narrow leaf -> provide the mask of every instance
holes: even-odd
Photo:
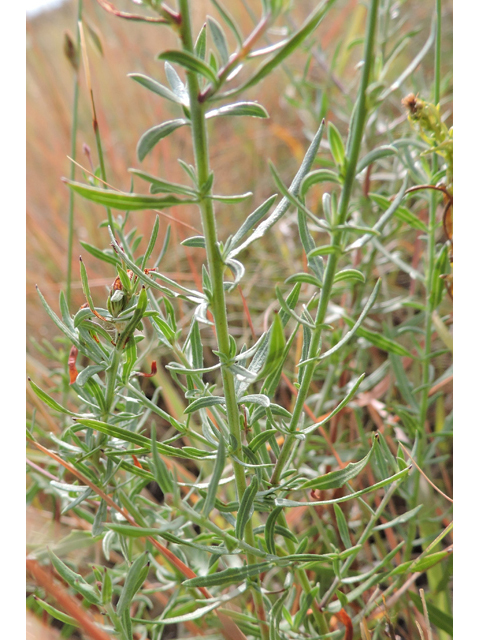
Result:
[[[242,498],[237,515],[235,534],[238,539],[242,540],[246,526],[253,512],[253,503],[259,487],[258,484],[258,479],[256,475],[254,475]]]
[[[345,158],[345,148],[342,139],[338,130],[332,122],[329,122],[327,134],[331,152],[337,166],[341,168],[343,166]]]
[[[348,526],[345,516],[338,504],[334,504],[335,515],[341,539],[346,549],[348,549],[352,546],[351,543]]]
[[[306,273],[298,273],[290,276],[285,280],[285,284],[298,283],[296,282],[307,284],[311,284],[318,288],[322,288],[322,282],[316,277],[310,274]]]
[[[254,102],[243,101],[223,106],[219,108],[208,111],[205,116],[208,119],[221,116],[246,116],[264,118],[268,118],[269,114],[263,106]]]
[[[190,197],[196,197],[196,193],[194,189],[183,185],[164,180],[138,169],[130,168],[129,171],[130,172],[151,184],[150,192],[154,194],[159,193],[176,193],[182,195],[186,195]]]
[[[347,395],[337,406],[337,407],[330,412],[329,415],[319,422],[312,425],[302,431],[305,435],[317,429],[328,421],[343,409],[350,401],[355,395],[361,383],[365,379],[365,374],[361,374],[357,379],[354,384],[350,391]]]
[[[320,506],[344,502],[361,496],[365,494],[379,489],[387,485],[402,479],[408,474],[411,469],[411,465],[405,469],[379,482],[364,489],[342,497],[329,500],[317,501],[308,501],[309,506]],[[305,502],[277,498],[277,504],[286,507],[305,507]]]
[[[285,339],[281,320],[278,314],[275,314],[274,319],[269,334],[268,348],[265,361],[258,375],[266,376],[270,373],[276,370],[277,367],[281,360],[285,346]]]
[[[53,607],[39,598],[34,595],[35,602],[50,615],[54,618],[64,623],[75,627],[79,627],[80,623],[74,618]]]
[[[225,34],[220,24],[212,17],[208,16],[207,20],[212,36],[213,42],[220,56],[220,60],[223,67],[228,63],[229,59],[228,46]]]
[[[306,194],[311,187],[315,184],[326,182],[331,182],[341,184],[341,181],[339,177],[335,172],[324,169],[316,170],[311,172],[306,175],[301,184],[300,193],[301,197],[305,197]]]
[[[79,574],[73,571],[64,563],[49,549],[48,552],[51,562],[60,577],[79,593],[90,603],[98,606],[101,602],[96,588],[85,581],[85,579]]]
[[[173,92],[184,106],[189,107],[189,96],[188,91],[186,87],[172,65],[165,61],[165,73],[168,81]]]
[[[146,131],[141,137],[137,145],[137,157],[141,162],[146,156],[161,139],[167,136],[177,129],[189,123],[189,121],[185,119],[175,119],[155,126]]]
[[[215,501],[219,483],[224,469],[226,460],[224,439],[220,437],[214,469],[208,488],[207,493],[203,507],[203,513],[205,517],[208,517],[215,505]]]
[[[170,101],[179,104],[183,104],[182,99],[165,86],[153,79],[149,77],[142,74],[132,73],[127,75],[128,76],[149,90],[157,94]]]
[[[187,580],[182,583],[185,587],[189,588],[196,587],[227,586],[231,584],[238,584],[249,577],[253,577],[265,571],[272,566],[272,562],[262,562],[253,565],[249,565],[238,568],[230,568],[220,572],[205,576],[199,576],[195,578]]]
[[[44,391],[39,387],[31,380],[29,379],[30,384],[33,390],[38,397],[48,406],[52,409],[61,413],[66,414],[71,416],[75,416],[80,415],[72,412],[61,405],[52,398]]]
[[[355,333],[372,307],[375,302],[379,289],[381,283],[381,279],[379,279],[376,285],[356,323],[355,323],[350,331],[346,333],[344,337],[333,347],[319,357],[319,360],[325,359],[337,351],[347,343]]]
[[[219,404],[225,404],[225,398],[218,396],[206,396],[193,401],[189,406],[184,409],[186,414],[192,413],[195,411]]]
[[[363,459],[356,463],[350,463],[343,469],[331,472],[312,480],[308,481],[301,486],[302,489],[314,489],[321,490],[339,488],[355,477],[365,468],[369,461],[376,445],[376,439],[374,439],[372,447],[368,453]]]
[[[206,245],[204,236],[194,236],[189,238],[188,238],[180,243],[184,246],[195,248],[201,248],[205,249]]]
[[[367,340],[376,347],[390,353],[404,357],[412,357],[412,352],[407,349],[400,344],[380,333],[365,329],[364,327],[358,327],[357,332],[358,336],[362,337]],[[349,318],[345,317],[344,318],[347,324],[352,327],[354,325],[354,321]]]
[[[274,544],[275,524],[277,519],[280,514],[284,509],[281,507],[276,507],[270,514],[267,520],[265,527],[265,542],[267,550],[271,555],[276,555],[275,542]]]
[[[247,82],[234,91],[237,93],[255,85],[272,72],[272,70],[282,63],[314,30],[318,25],[330,7],[334,0],[329,0],[311,13],[300,29],[287,41],[283,47],[268,60],[264,62]]]
[[[334,277],[334,283],[342,281],[355,281],[364,283],[365,279],[364,275],[359,271],[355,269],[345,269],[336,273]]]
[[[135,444],[143,448],[146,447],[151,448],[151,440],[143,435],[132,432],[126,429],[97,420],[85,418],[77,418],[76,421],[80,426],[91,428],[112,437],[121,439],[121,440]],[[181,449],[162,443],[157,443],[157,449],[161,454],[173,457],[196,459],[198,457],[189,454],[185,449]],[[133,386],[128,388],[132,390]]]
[[[250,229],[258,222],[259,222],[268,211],[272,205],[276,198],[276,195],[272,195],[253,212],[250,214],[230,241],[229,247],[233,249]]]
[[[299,233],[301,241],[307,257],[308,265],[313,272],[320,283],[322,283],[323,279],[324,267],[322,259],[311,254],[315,248],[315,244],[307,225],[307,217],[304,212],[299,209],[297,213]]]
[[[105,370],[106,368],[106,364],[101,365],[88,365],[85,369],[81,371],[77,377],[76,382],[82,388],[90,378],[95,375]]]
[[[158,56],[158,59],[167,61],[168,62],[178,64],[188,70],[201,75],[214,84],[216,84],[217,79],[213,69],[204,62],[195,56],[185,51],[175,51],[165,51]]]
[[[113,265],[114,266],[118,266],[120,263],[118,259],[113,255],[109,254],[86,242],[80,241],[81,246],[86,250],[92,255],[98,259]]]
[[[158,450],[156,440],[156,428],[154,424],[151,430],[153,467],[152,469],[155,479],[164,495],[173,493],[173,480],[171,474],[162,458],[161,457]]]
[[[292,195],[296,196],[299,192],[300,185],[303,178],[307,174],[311,167],[318,150],[323,133],[324,127],[323,120],[310,145],[298,171],[290,186],[289,191]],[[290,204],[288,198],[283,198],[268,218],[262,222],[246,241],[243,242],[239,247],[232,251],[230,255],[234,257],[254,241],[264,235],[266,231],[274,225],[286,212]]]
[[[129,607],[134,596],[138,590],[142,585],[138,584],[140,576],[144,573],[144,569],[148,559],[148,555],[145,551],[134,561],[129,570],[125,579],[125,582],[118,602],[116,608],[117,615],[122,616],[127,609]]]
[[[194,49],[196,57],[197,57],[203,61],[205,61],[206,47],[207,26],[206,22],[202,27],[196,40]]]
[[[183,203],[191,203],[195,200],[183,200],[173,196],[169,196],[162,198],[146,195],[131,193],[124,193],[107,189],[99,188],[70,181],[66,181],[68,185],[71,189],[87,199],[111,208],[125,211],[134,210],[165,208],[177,205]]]
[[[376,161],[382,158],[387,157],[398,154],[398,150],[393,146],[389,145],[385,145],[377,148],[373,150],[367,154],[361,159],[357,165],[356,170],[357,175],[365,169],[371,164]]]

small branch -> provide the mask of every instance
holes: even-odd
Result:
[[[453,499],[452,499],[444,493],[433,483],[419,466],[414,459],[412,455],[399,440],[399,444],[404,451],[409,457],[416,468],[425,479],[433,488],[436,491],[452,504],[453,504]]]

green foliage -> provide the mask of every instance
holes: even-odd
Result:
[[[170,29],[179,45],[157,55],[170,88],[143,73],[129,75],[148,92],[143,99],[166,100],[175,118],[150,127],[137,142],[137,158],[145,162],[182,127],[191,138],[193,156],[179,160],[190,182],[187,186],[133,167],[130,172],[151,194],[128,192],[67,179],[71,192],[108,209],[108,249],[81,242],[87,252],[115,277],[100,307],[83,259],[79,265],[86,306],[72,315],[67,296],[60,295],[60,318],[39,291],[42,306],[62,336],[69,363],[55,374],[63,391],[61,403],[32,380],[30,388],[59,429],[55,434],[29,420],[30,455],[38,444],[41,456],[30,470],[29,500],[48,495],[86,524],[86,546],[102,540],[104,570],[78,562],[77,572],[50,550],[48,556],[56,574],[91,612],[101,613],[110,637],[160,639],[166,623],[201,634],[282,639],[344,636],[338,621],[352,621],[354,637],[380,638],[378,586],[382,585],[389,618],[394,619],[411,603],[422,613],[415,589],[401,600],[389,599],[414,572],[426,572],[429,589],[426,608],[439,640],[451,637],[449,548],[443,523],[450,515],[447,503],[424,482],[398,443],[404,443],[416,462],[438,484],[445,483],[450,448],[451,416],[441,418],[436,390],[444,385],[447,354],[435,344],[433,318],[448,318],[449,308],[441,276],[449,269],[448,250],[438,239],[437,193],[430,194],[428,221],[421,217],[426,193],[406,189],[421,177],[429,183],[442,179],[441,149],[430,155],[392,113],[386,97],[397,80],[395,59],[409,38],[394,21],[390,2],[370,0],[365,24],[354,38],[328,53],[328,87],[316,81],[311,60],[324,59],[314,34],[321,21],[334,20],[334,0],[319,2],[300,27],[295,27],[288,2],[266,1],[252,33],[244,38],[236,19],[236,7],[212,1],[216,14],[192,25],[192,1],[180,0],[175,10],[153,0],[142,2],[159,29]],[[255,98],[264,98],[262,82],[277,79],[281,66],[289,77],[288,108],[302,117],[311,141],[296,169],[271,166],[271,184],[283,197],[270,214],[277,195],[254,197],[237,178],[223,185],[208,141],[239,115],[265,120],[270,114]],[[195,234],[172,246],[158,214],[144,239],[131,224],[148,210],[195,208]],[[191,286],[162,272],[161,260],[182,245],[198,259]],[[337,108],[328,97],[360,42],[364,57],[345,100]],[[252,243],[268,272],[268,298],[256,303]],[[42,591],[34,605],[67,626],[77,621],[52,605]],[[255,88],[254,101],[230,102],[231,97]],[[236,226],[224,240],[222,220],[228,214]],[[287,32],[283,41],[269,42],[278,27]],[[403,71],[401,82],[416,89],[416,80]],[[46,352],[65,364],[66,353]],[[39,444],[45,438],[58,455]],[[303,61],[302,73],[290,61]]]

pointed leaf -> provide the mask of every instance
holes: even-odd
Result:
[[[339,177],[335,172],[324,169],[316,170],[308,173],[302,181],[300,189],[300,193],[301,197],[305,197],[306,194],[311,187],[315,184],[326,182],[331,182],[341,184],[341,181]]]
[[[105,363],[101,365],[90,365],[80,372],[77,377],[76,382],[82,388],[90,378],[95,375],[103,371],[108,367]]]
[[[301,489],[314,489],[321,490],[337,488],[341,487],[359,474],[365,467],[368,463],[376,446],[376,439],[374,439],[372,447],[368,453],[363,459],[356,463],[350,463],[343,469],[342,469],[328,473],[315,479],[310,480],[301,485]]]
[[[345,269],[336,273],[334,277],[334,283],[342,281],[355,281],[364,283],[365,279],[364,275],[359,271],[355,269]]]
[[[225,398],[218,396],[206,396],[193,401],[189,406],[184,409],[186,414],[192,413],[195,411],[219,404],[225,404]]]
[[[269,114],[263,106],[254,102],[243,101],[220,107],[220,108],[211,110],[207,112],[205,117],[208,119],[221,116],[246,116],[264,118],[268,118]]]
[[[117,615],[122,616],[127,609],[129,607],[134,596],[143,583],[139,584],[141,578],[145,573],[144,569],[147,568],[147,574],[148,572],[148,567],[146,567],[148,556],[147,552],[144,552],[133,562],[127,574],[123,588],[118,602],[116,608]]]
[[[230,249],[233,249],[250,229],[258,222],[259,222],[268,211],[272,205],[276,198],[276,195],[272,195],[253,212],[248,217],[235,234],[231,240],[229,245]]]
[[[228,46],[224,31],[221,26],[216,20],[209,16],[208,15],[207,20],[212,36],[213,42],[220,56],[220,60],[223,67],[228,63],[229,59]]]
[[[276,507],[270,514],[267,520],[265,527],[265,542],[267,550],[271,555],[276,555],[275,542],[274,544],[275,524],[277,519],[281,512],[283,511],[283,507]]]
[[[290,186],[289,191],[292,195],[296,196],[299,191],[301,181],[308,172],[312,165],[318,150],[323,133],[324,127],[323,120],[311,143],[297,173]],[[272,227],[285,213],[291,204],[288,199],[284,197],[277,206],[269,217],[258,226],[248,239],[230,253],[231,256],[234,257],[254,241],[264,235],[268,229]]]
[[[254,475],[242,498],[237,515],[235,534],[238,539],[242,540],[247,523],[250,519],[253,512],[254,500],[259,488],[257,476]]]
[[[205,249],[206,245],[204,236],[194,236],[189,238],[188,238],[180,243],[181,245],[194,248],[201,248]]]
[[[322,259],[312,255],[312,252],[315,248],[315,244],[307,225],[307,217],[304,212],[299,209],[297,214],[299,233],[301,241],[307,257],[308,265],[313,272],[320,283],[324,282],[323,281],[324,266]]]
[[[38,397],[48,406],[52,409],[61,413],[66,414],[71,416],[75,416],[80,415],[72,412],[61,405],[52,398],[44,391],[39,387],[31,380],[29,379],[30,384],[33,390]]]
[[[185,85],[175,70],[174,67],[167,62],[166,61],[164,66],[167,79],[173,92],[179,99],[184,106],[189,107],[189,96],[188,91]]]
[[[342,139],[338,130],[332,122],[328,122],[328,130],[327,132],[330,149],[333,157],[338,167],[343,167],[345,159],[345,148]]]
[[[328,10],[331,4],[333,4],[334,0],[329,0],[322,4],[319,8],[315,9],[306,20],[302,26],[293,36],[289,38],[285,45],[268,60],[265,61],[245,84],[235,90],[235,94],[256,84],[271,73],[273,69],[282,63],[314,30],[318,25]]]
[[[175,193],[192,197],[196,197],[196,193],[195,190],[189,187],[158,178],[138,169],[129,168],[129,173],[130,172],[151,184],[150,192],[154,194],[159,193]]]
[[[208,487],[207,494],[203,507],[203,513],[205,517],[208,517],[215,505],[215,501],[219,483],[224,469],[226,460],[225,450],[225,446],[222,436],[219,441],[214,470]]]
[[[347,343],[354,335],[375,302],[379,289],[381,283],[381,279],[379,279],[376,284],[363,310],[358,319],[349,332],[347,332],[341,340],[333,347],[319,357],[319,360],[325,359],[337,351]]]
[[[196,57],[197,57],[205,62],[206,46],[207,26],[206,22],[202,27],[196,40],[194,49]]]
[[[90,603],[96,605],[100,605],[101,601],[96,588],[85,581],[85,579],[79,574],[73,571],[64,563],[48,548],[48,553],[52,564],[60,577],[79,593]]]
[[[195,56],[185,51],[164,51],[157,58],[169,62],[178,64],[188,70],[201,75],[205,77],[215,85],[217,81],[216,75],[211,67]]]
[[[258,375],[266,376],[275,371],[281,360],[285,346],[285,339],[282,322],[278,314],[275,314],[270,333],[266,358],[263,366]]]
[[[389,145],[385,145],[377,148],[373,150],[367,154],[361,159],[357,165],[356,170],[357,175],[365,169],[371,164],[376,161],[382,158],[387,157],[398,154],[398,150],[393,146]]]
[[[66,181],[68,185],[71,189],[87,199],[111,208],[125,211],[130,210],[139,210],[171,207],[183,203],[191,203],[195,200],[184,200],[171,196],[160,198],[152,196],[129,193],[124,193],[107,189],[99,188],[70,181]]]
[[[141,162],[146,156],[161,139],[167,136],[177,129],[189,123],[189,121],[185,119],[178,119],[174,120],[171,120],[155,126],[145,132],[141,137],[137,145],[137,157]]]
[[[272,562],[262,562],[256,564],[235,568],[231,568],[210,575],[202,576],[187,580],[182,583],[186,588],[220,586],[224,587],[233,584],[238,584],[250,577],[256,576],[265,571],[272,566]]]
[[[132,73],[127,75],[128,76],[149,90],[163,97],[172,102],[179,104],[183,104],[182,99],[165,86],[153,79],[149,77],[142,74]]]
[[[322,288],[322,283],[319,279],[312,275],[307,273],[298,273],[288,277],[285,281],[285,284],[294,283],[298,283],[296,282],[307,284],[311,284],[318,288]]]
[[[171,474],[159,453],[156,442],[156,429],[153,424],[151,432],[152,442],[152,452],[153,466],[152,470],[156,481],[164,495],[173,493],[173,480]]]

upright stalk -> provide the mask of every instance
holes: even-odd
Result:
[[[416,451],[417,464],[422,467],[426,444],[426,436],[425,425],[428,407],[428,401],[430,388],[429,381],[429,368],[431,357],[432,329],[432,315],[434,310],[432,296],[435,261],[435,231],[436,227],[437,193],[433,190],[430,195],[427,243],[426,278],[426,289],[425,334],[424,350],[422,366],[422,385],[419,415],[419,436]],[[440,98],[440,74],[441,52],[441,0],[436,0],[436,32],[435,55],[434,105],[438,105]],[[416,530],[416,524],[413,520],[409,527],[405,552],[405,561],[409,559]],[[412,504],[418,504],[418,499],[420,487],[420,474],[416,473],[412,495]],[[436,174],[438,167],[438,160],[435,152],[432,156],[432,175]]]
[[[70,60],[74,71],[74,78],[72,116],[71,141],[70,156],[72,160],[76,159],[78,119],[79,87],[79,74],[80,32],[78,24],[81,20],[83,7],[83,0],[78,0],[77,11],[77,24],[75,49],[72,53],[74,57]],[[69,195],[68,218],[67,259],[66,290],[66,299],[68,308],[70,309],[71,303],[71,294],[72,272],[74,227],[74,191],[70,190]],[[69,391],[68,374],[68,366],[69,352],[65,354],[64,368],[65,372],[65,382],[63,388],[63,403],[66,404]],[[70,162],[70,179],[74,181],[76,166],[74,162]]]
[[[228,359],[230,347],[223,281],[225,266],[219,251],[214,209],[210,189],[200,197],[199,205],[205,240],[208,268],[212,286],[211,310],[214,320],[219,351],[224,362]],[[206,103],[199,100],[200,91],[197,77],[195,73],[187,71],[187,82],[190,101],[190,113],[196,172],[200,191],[207,180],[210,174],[207,133],[205,115]],[[224,366],[222,370],[222,376],[228,423],[231,437],[230,448],[237,459],[243,460],[242,437],[233,374]],[[194,49],[188,0],[179,0],[178,4],[181,17],[180,35],[184,51],[194,55]],[[269,631],[265,618],[262,596],[259,590],[253,589],[253,595],[256,611],[260,624],[262,640],[268,640]],[[244,467],[233,459],[233,463],[238,499],[240,502],[247,487]],[[245,540],[250,546],[255,546],[252,522],[248,521],[245,531]],[[248,564],[255,564],[255,558],[252,554],[246,553]]]
[[[366,102],[366,92],[369,82],[370,71],[372,66],[378,5],[378,0],[372,0],[370,5],[364,54],[364,66],[357,101],[354,108],[355,112],[347,146],[346,168],[337,217],[333,226],[341,225],[345,223],[356,173],[356,168],[362,140],[367,113]],[[271,484],[278,484],[295,440],[295,435],[303,410],[303,406],[308,394],[316,364],[315,358],[317,357],[320,344],[322,329],[331,294],[338,261],[339,251],[329,255],[325,272],[323,284],[315,321],[315,328],[312,333],[308,357],[311,361],[305,366],[305,373],[296,400],[289,429],[291,433],[285,440],[271,478]],[[335,229],[332,234],[331,244],[340,250],[343,231]]]
[[[72,259],[73,253],[74,219],[74,191],[70,190],[69,197],[68,220],[67,266],[66,295],[67,303],[70,308],[71,302]],[[70,153],[72,160],[76,160],[76,147],[78,120],[79,82],[79,77],[78,60],[74,76],[74,89],[72,113],[71,148]],[[78,23],[82,19],[83,0],[78,0],[76,51],[77,57],[80,49],[80,37]],[[75,163],[71,161],[70,168],[70,178],[72,182],[75,178]]]
[[[419,425],[419,438],[416,452],[417,462],[421,468],[424,460],[427,441],[426,424],[430,386],[429,370],[432,351],[432,335],[433,331],[432,316],[435,309],[433,305],[432,292],[434,288],[435,258],[435,237],[438,200],[438,194],[433,190],[430,195],[427,249],[426,308],[424,354],[422,366],[422,386],[420,402]],[[438,565],[427,570],[427,577],[429,588],[432,594],[432,601],[441,611],[450,611],[449,599],[445,591],[438,592],[437,589],[443,578],[443,569]],[[441,31],[441,0],[436,0],[436,29],[434,90],[433,103],[438,106],[440,99]],[[412,504],[417,504],[421,502],[428,504],[431,500],[431,488],[427,486],[422,487],[420,473],[416,473]],[[436,531],[436,525],[427,521],[419,524],[420,535],[423,539]],[[407,560],[411,554],[416,528],[412,522],[408,532],[406,554]],[[432,159],[432,175],[436,175],[438,168],[438,156],[434,153]],[[451,636],[439,629],[439,640],[447,640]]]

